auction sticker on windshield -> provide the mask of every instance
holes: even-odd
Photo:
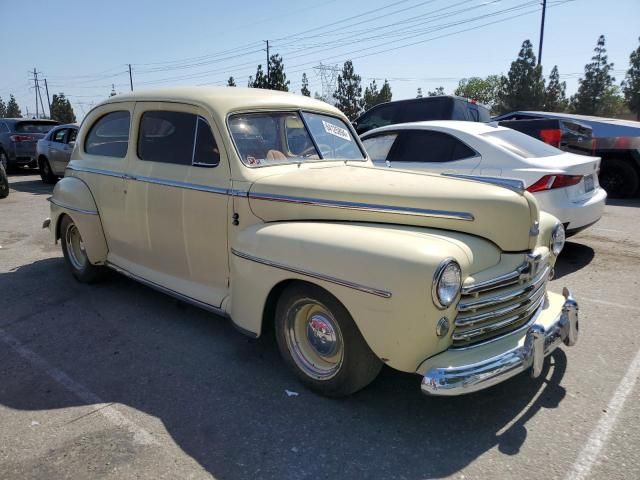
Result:
[[[349,132],[345,129],[332,124],[323,120],[322,122],[324,127],[325,131],[329,134],[339,137],[348,141],[352,141]]]

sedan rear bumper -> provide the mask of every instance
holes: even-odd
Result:
[[[541,375],[545,358],[563,342],[570,347],[577,342],[579,329],[578,316],[578,304],[566,287],[563,292],[564,300],[561,310],[551,322],[542,322],[540,312],[534,322],[525,332],[523,341],[516,346],[484,360],[472,363],[452,366],[432,367],[424,373],[421,388],[422,392],[429,395],[450,396],[470,393],[490,387],[530,368],[533,379]],[[448,362],[455,353],[448,351]],[[433,359],[435,364],[441,354]],[[472,347],[468,350],[482,347]]]
[[[584,199],[570,199],[566,193],[561,189],[539,192],[534,195],[539,204],[541,210],[551,214],[558,218],[565,225],[568,232],[573,234],[597,222],[601,217],[603,213],[606,201],[607,195],[606,191],[598,186],[591,196]]]

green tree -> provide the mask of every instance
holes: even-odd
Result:
[[[6,106],[6,118],[21,118],[22,114],[13,94],[10,94],[8,102]]]
[[[420,87],[417,88],[417,93],[416,98],[423,98],[422,88]]]
[[[2,98],[0,96],[0,118],[2,118],[6,117],[6,105]]]
[[[605,96],[610,104],[613,83],[616,79],[609,74],[615,64],[608,62],[605,45],[605,36],[601,35],[594,50],[594,55],[591,60],[585,67],[584,77],[579,79],[579,86],[576,93],[572,98],[572,108],[575,113],[590,115],[599,115],[604,114],[603,109],[605,105]]]
[[[364,94],[361,103],[363,110],[367,110],[378,104],[391,101],[392,97],[391,86],[385,78],[384,84],[379,91],[375,80],[372,81],[369,86],[365,88]]]
[[[235,80],[233,76],[230,76],[227,82],[227,86],[230,87],[236,87],[236,85]]]
[[[500,88],[502,83],[502,76],[498,75],[490,75],[485,78],[477,77],[464,78],[459,81],[458,87],[454,90],[454,95],[463,97],[478,101],[480,103],[487,106],[493,112],[499,101]]]
[[[303,73],[302,78],[301,94],[306,97],[310,97],[311,93],[308,87],[309,85],[308,79],[306,73]]]
[[[613,85],[607,89],[603,95],[601,101],[601,105],[598,114],[603,116],[618,117],[629,113],[625,104],[625,99],[621,91],[620,87],[616,85]]]
[[[69,101],[63,93],[53,94],[51,105],[51,118],[64,124],[68,123],[72,123],[76,121],[76,118],[72,107]]]
[[[355,74],[353,64],[351,60],[347,60],[344,64],[342,72],[338,75],[337,84],[337,89],[333,96],[336,101],[336,107],[340,109],[350,120],[354,120],[360,112],[361,100],[362,95],[361,78],[359,75]]]
[[[511,65],[507,77],[503,77],[500,89],[498,111],[503,112],[515,110],[542,110],[544,106],[545,89],[544,80],[542,74],[542,67],[536,64],[536,58],[533,52],[533,46],[529,40],[525,40],[522,44],[518,57]]]
[[[566,97],[566,82],[561,82],[557,65],[553,67],[553,68],[549,76],[549,82],[545,91],[545,103],[544,107],[546,111],[562,112],[566,111],[568,107],[568,101]]]
[[[267,89],[268,85],[267,77],[264,72],[260,63],[257,68],[255,79],[250,76],[249,79],[248,86],[252,88],[256,88]]]
[[[440,86],[435,89],[436,90],[430,91],[429,90],[427,95],[431,97],[434,96],[440,96],[445,95],[444,88],[445,87]]]
[[[635,113],[638,121],[640,121],[640,46],[630,54],[630,68],[627,70],[625,78],[622,84],[622,88],[626,104],[631,112]]]
[[[284,71],[284,65],[282,57],[278,54],[270,56],[269,63],[269,75],[267,84],[269,89],[283,91],[289,91],[288,87],[291,82],[286,79],[286,75]]]

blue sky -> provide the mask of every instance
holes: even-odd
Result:
[[[242,87],[260,62],[265,63],[264,40],[270,39],[272,53],[281,53],[292,90],[299,91],[302,72],[308,73],[312,91],[321,91],[320,77],[313,67],[319,63],[338,65],[351,58],[365,85],[375,78],[390,78],[394,99],[414,97],[419,86],[425,92],[441,85],[451,93],[461,78],[507,72],[524,39],[531,39],[537,51],[540,25],[540,1],[514,0],[403,0],[299,1],[285,0],[228,2],[197,0],[174,2],[142,0],[79,1],[68,0],[64,2],[0,0],[0,16],[3,20],[0,35],[1,53],[0,96],[6,101],[11,92],[16,96],[24,114],[36,111],[31,70],[35,67],[48,80],[50,93],[63,92],[71,99],[78,117],[109,94],[113,83],[117,92],[129,90],[127,64],[132,63],[134,89],[179,85],[222,84],[231,74]],[[549,0],[542,62],[546,75],[556,63],[572,94],[600,34],[605,34],[610,61],[614,62],[618,82],[624,77],[630,52],[637,47],[640,34],[640,0]]]

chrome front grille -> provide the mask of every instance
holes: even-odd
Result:
[[[551,269],[547,263],[542,264],[540,256],[529,255],[528,260],[512,272],[495,278],[463,287],[461,299],[458,304],[452,337],[452,347],[465,347],[479,343],[513,331],[528,324],[546,299],[546,285]]]

